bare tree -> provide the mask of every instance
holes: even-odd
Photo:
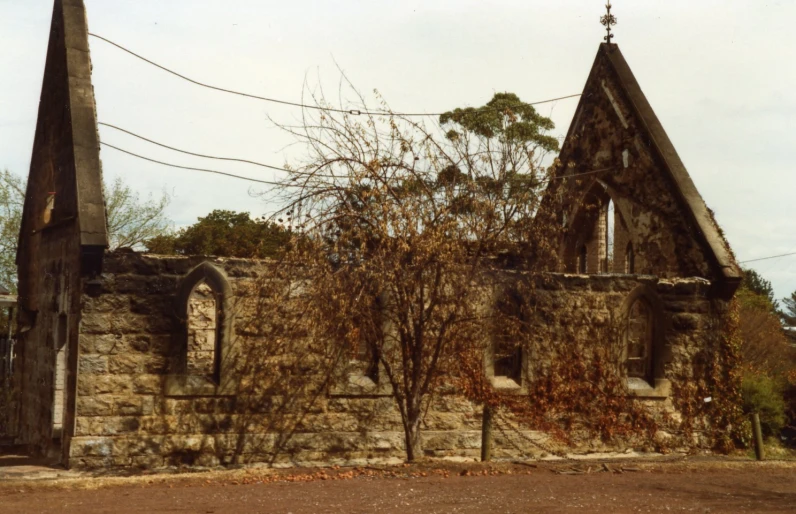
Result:
[[[429,124],[393,114],[383,102],[378,114],[342,114],[327,110],[306,110],[301,126],[285,127],[305,145],[308,157],[283,183],[284,207],[278,215],[288,217],[295,234],[293,245],[283,258],[283,269],[295,273],[302,284],[300,300],[314,331],[355,358],[374,359],[379,381],[391,390],[404,427],[407,460],[412,461],[421,456],[420,426],[433,395],[453,375],[465,348],[483,348],[485,319],[492,315],[484,308],[486,275],[495,256],[513,245],[533,241],[535,213],[549,172],[540,166],[543,152],[557,148],[556,141],[541,134],[553,125],[513,95],[499,95],[480,110],[456,110]],[[327,105],[322,97],[314,98],[320,108]]]

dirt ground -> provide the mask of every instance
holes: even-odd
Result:
[[[228,513],[268,512],[283,513],[434,513],[617,512],[796,512],[796,462],[703,461],[683,459],[674,461],[570,462],[526,464],[455,464],[427,463],[414,466],[275,470],[260,468],[203,473],[117,477],[89,477],[25,480],[8,473],[0,481],[0,513],[72,512],[91,513],[158,513],[163,512]]]

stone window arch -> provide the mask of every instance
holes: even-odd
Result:
[[[657,397],[667,397],[670,391],[670,383],[665,377],[665,364],[670,358],[667,346],[665,344],[665,320],[662,302],[651,287],[644,284],[631,291],[621,307],[620,328],[620,343],[622,347],[622,368],[625,374],[629,391],[636,396]]]
[[[171,367],[172,371],[167,380],[167,395],[211,395],[224,394],[231,388],[233,376],[228,371],[234,361],[232,336],[233,329],[232,289],[223,271],[209,262],[203,262],[191,270],[180,283],[175,298],[175,307],[177,323],[175,334],[175,348]]]

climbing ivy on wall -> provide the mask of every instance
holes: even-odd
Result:
[[[545,336],[538,327],[557,326],[548,309],[534,324],[537,333],[522,333],[522,321],[506,319],[500,321],[503,326],[517,325],[516,337],[533,357],[528,371],[529,379],[522,394],[495,389],[483,372],[483,354],[474,349],[464,353],[460,363],[460,387],[469,398],[488,407],[499,418],[518,427],[542,432],[569,446],[599,441],[612,446],[626,445],[630,447],[663,452],[701,448],[727,453],[749,442],[749,427],[743,416],[740,395],[741,362],[737,302],[715,301],[702,327],[693,332],[665,372],[673,388],[669,400],[646,401],[629,391],[622,363],[624,349],[623,324],[621,319],[585,320],[586,333],[557,328]],[[536,302],[531,295],[523,301],[532,310]]]
[[[706,438],[705,443],[716,451],[727,453],[739,446],[746,446],[750,440],[750,426],[743,416],[740,391],[741,379],[741,341],[739,335],[739,308],[737,299],[726,304],[714,301],[710,325],[699,342],[699,348],[690,359],[690,367],[680,375],[673,378],[673,405],[682,417],[679,429],[683,444],[692,444],[695,433],[699,430]]]
[[[521,302],[524,312],[507,316],[496,311],[497,324],[513,334],[529,357],[522,392],[495,389],[483,370],[483,348],[463,352],[459,370],[460,387],[470,399],[491,409],[502,423],[545,433],[568,446],[599,441],[608,445],[627,444],[649,448],[664,417],[659,410],[649,409],[628,392],[622,363],[624,348],[621,321],[609,315],[604,319],[596,317],[580,321],[581,330],[573,329],[568,319],[554,319],[572,314],[569,309],[542,307],[534,286],[526,284]],[[488,345],[491,335],[485,332],[484,339]]]

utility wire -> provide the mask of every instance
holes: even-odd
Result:
[[[578,173],[566,175],[561,175],[550,177],[549,181],[550,180],[561,179],[565,179],[588,175],[599,173],[606,171],[614,170],[613,166],[604,168]]]
[[[355,109],[341,109],[311,105],[272,98],[255,95],[227,89],[200,82],[172,70],[134,52],[121,45],[99,35],[90,32],[89,35],[105,42],[139,59],[164,71],[196,85],[214,90],[259,100],[308,109],[318,110],[328,112],[334,112],[355,115],[380,115],[409,117],[424,116],[439,116],[444,113],[399,113],[388,111],[379,110],[371,111]],[[551,99],[529,103],[529,105],[537,105],[580,96],[582,94],[574,94]],[[473,109],[474,111],[494,109],[490,107]],[[495,110],[503,112],[505,110],[495,108]]]
[[[105,126],[125,133],[137,138],[167,149],[182,153],[199,157],[211,159],[245,163],[254,165],[278,171],[291,172],[295,172],[284,168],[244,159],[206,155],[180,149],[158,142],[135,133],[120,127],[110,124],[102,122],[98,122],[98,125]]]
[[[126,154],[154,163],[179,169],[216,174],[237,179],[269,185],[285,187],[303,187],[300,185],[295,185],[284,182],[267,181],[215,170],[179,165],[158,160],[141,155],[118,147],[102,141],[101,140],[100,144]],[[614,169],[609,167],[591,171],[568,175],[551,177],[547,179],[548,184],[552,180],[570,178],[604,172]],[[323,175],[317,175],[310,172],[299,172],[283,169],[285,171],[299,174],[340,179],[346,178],[345,176]],[[183,152],[202,157],[230,160],[244,162],[250,162],[240,159],[222,158],[197,154],[190,152]],[[270,168],[277,169],[283,168],[278,168],[265,165]],[[168,148],[166,145],[159,145]]]
[[[198,153],[181,149],[156,141],[115,125],[103,122],[98,122],[98,125],[105,126],[120,131],[137,138],[170,150],[198,157],[211,159],[245,163],[254,165],[278,171],[294,174],[325,178],[344,179],[346,175],[337,175],[319,174],[312,172],[307,172],[297,171],[249,160],[237,158],[216,156]],[[614,169],[613,166],[585,172],[548,177],[547,182],[558,179],[566,179],[608,171]],[[169,166],[180,167],[186,169],[192,169],[202,171],[213,171],[209,170],[178,166],[166,163],[138,155],[103,142],[105,145],[115,149],[150,161]],[[227,174],[224,172],[216,172],[218,173]]]
[[[143,156],[135,153],[104,142],[100,143],[105,146],[127,154],[150,162],[180,169],[211,173],[247,181],[277,186],[289,186],[289,184],[252,178],[220,171],[193,167],[178,165],[161,161]]]
[[[792,253],[788,253],[777,255],[765,257],[752,259],[743,261],[739,261],[739,264],[743,264],[746,263],[759,261],[772,259],[776,258],[789,256],[796,255],[796,252],[790,252]]]

